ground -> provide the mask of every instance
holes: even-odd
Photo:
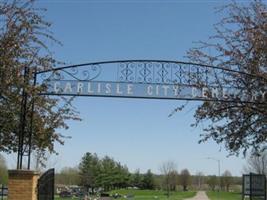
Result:
[[[124,200],[126,199],[125,196],[130,195],[130,196],[133,195],[134,197],[135,198],[130,198],[128,199],[135,200],[177,200],[181,200],[195,196],[196,192],[172,192],[169,198],[168,199],[164,191],[146,190],[116,190],[111,192],[110,193],[110,194],[114,194],[117,193],[123,196],[121,197],[123,198],[119,198],[116,200]],[[64,198],[62,199],[58,197],[56,197],[55,200],[71,200],[71,198]]]
[[[119,193],[123,196],[128,195],[132,195],[135,197],[133,198],[128,198],[131,200],[183,200],[194,197],[197,193],[192,191],[186,192],[175,192],[171,193],[171,195],[169,199],[167,197],[165,193],[166,192],[161,191],[149,190],[115,190],[117,191],[112,191],[111,194]],[[241,198],[241,194],[239,193],[218,192],[217,192],[207,192],[207,196],[208,196],[210,200],[240,200]],[[72,198],[62,198],[56,197],[55,200],[72,200],[76,198],[70,199]],[[124,198],[116,199],[119,200],[125,200],[126,198],[122,197]]]
[[[242,198],[240,193],[230,192],[207,192],[207,194],[210,199],[211,200],[238,200],[242,199]]]

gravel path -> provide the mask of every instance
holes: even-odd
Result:
[[[188,199],[185,200],[209,200],[209,199],[204,191],[199,191],[195,197]]]

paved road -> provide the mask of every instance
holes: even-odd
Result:
[[[204,191],[199,191],[195,197],[188,199],[185,200],[209,200],[209,199]]]

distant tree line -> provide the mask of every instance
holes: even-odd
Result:
[[[69,185],[81,185],[86,191],[94,193],[100,189],[106,191],[125,188],[131,188],[151,190],[156,189],[165,191],[168,196],[174,191],[179,190],[187,191],[193,188],[200,189],[206,188],[207,189],[214,190],[218,189],[228,191],[230,190],[230,186],[235,185],[241,185],[241,177],[232,177],[231,172],[227,170],[224,172],[220,178],[216,176],[204,176],[204,174],[199,172],[195,176],[191,175],[188,169],[184,169],[179,172],[173,162],[164,162],[160,168],[161,174],[158,175],[154,174],[149,169],[146,173],[142,173],[138,170],[132,173],[128,171],[128,167],[108,156],[101,158],[98,155],[87,152],[83,156],[79,165],[75,168],[63,168],[60,173],[56,174],[56,184]]]
[[[126,165],[122,165],[121,163],[116,161],[112,158],[108,156],[101,158],[98,157],[97,154],[94,154],[87,152],[82,158],[80,163],[78,167],[74,168],[63,168],[60,173],[56,174],[56,184],[73,185],[79,185],[84,187],[87,191],[91,192],[95,192],[100,188],[106,191],[117,189],[125,188],[129,187],[143,189],[155,189],[155,175],[149,169],[146,174],[141,174],[139,170],[134,173],[130,173]]]

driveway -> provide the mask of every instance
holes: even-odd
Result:
[[[184,199],[187,200],[209,200],[209,199],[204,191],[201,191],[197,192],[196,196],[192,198],[188,199]]]

